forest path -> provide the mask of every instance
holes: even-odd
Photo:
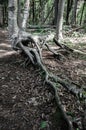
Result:
[[[15,51],[12,50],[10,42],[8,38],[8,32],[7,31],[3,29],[4,30],[0,29],[0,58],[7,56],[10,56],[11,54],[15,54]]]

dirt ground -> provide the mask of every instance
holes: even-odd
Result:
[[[24,60],[24,58],[19,54],[12,50],[11,47],[10,43],[8,39],[8,32],[5,30],[0,29],[0,130],[42,130],[40,129],[47,130],[67,130],[66,124],[63,120],[59,114],[58,109],[55,102],[54,95],[52,91],[49,86],[45,84],[43,80],[43,76],[39,69],[35,67],[30,64],[25,68],[23,64]],[[84,88],[85,90],[84,95],[86,95],[86,57],[85,57],[81,55],[73,55],[73,54],[68,56],[65,61],[56,59],[49,53],[45,51],[43,55],[44,62],[48,69],[56,75],[64,79],[69,79],[73,81],[77,84],[79,84],[79,88]],[[75,129],[79,128],[79,130],[83,130],[83,125],[84,127],[85,121],[84,117],[86,106],[85,99],[81,100],[79,100],[71,94],[65,89],[65,88],[62,87],[58,88],[60,98],[62,103],[65,110],[69,116],[69,118],[73,120],[74,125]],[[82,41],[82,38],[75,41],[79,41],[78,42],[76,47],[85,52],[86,46],[85,38],[84,36],[83,46],[81,45]],[[74,42],[74,38],[70,40],[73,41],[73,46],[75,46]]]

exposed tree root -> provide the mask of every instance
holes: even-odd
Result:
[[[55,38],[53,38],[53,40],[57,46],[58,46],[62,49],[66,49],[68,51],[73,52],[73,49],[72,49],[65,45],[58,42],[59,41]]]
[[[74,49],[74,53],[81,54],[82,55],[86,55],[86,53],[79,50]]]
[[[73,49],[72,49],[64,44],[57,42],[59,41],[55,38],[53,38],[53,40],[57,46],[58,46],[62,49],[66,49],[63,51],[67,51],[73,53],[84,55],[86,55],[86,53],[79,50]]]
[[[45,45],[49,51],[53,53],[55,57],[56,57],[60,60],[63,59],[61,60],[66,60],[66,58],[61,54],[54,51],[56,50],[51,49],[47,43],[45,43]]]
[[[76,88],[77,85],[72,82],[68,81],[62,79],[57,76],[53,76],[55,75],[49,73],[46,68],[44,64],[43,65],[41,50],[39,45],[38,44],[38,40],[33,37],[33,36],[28,34],[24,32],[25,33],[20,33],[19,36],[14,38],[14,42],[13,45],[14,43],[13,47],[19,49],[23,51],[21,52],[24,52],[27,57],[27,61],[30,60],[33,65],[37,65],[44,73],[45,77],[45,83],[46,83],[52,88],[54,92],[57,105],[61,112],[63,117],[66,122],[68,126],[68,130],[73,130],[72,123],[69,119],[63,107],[62,106],[58,93],[58,88],[56,87],[56,83],[58,83],[62,86],[64,87],[73,94],[73,95],[78,97],[81,93],[81,90]],[[55,55],[63,57],[61,54],[57,53],[49,47],[47,43],[45,43],[45,45],[48,49],[50,51]],[[55,41],[57,45],[58,44],[61,48],[69,49],[67,50],[72,52],[73,50],[63,45],[61,45]]]

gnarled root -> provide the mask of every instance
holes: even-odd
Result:
[[[68,126],[68,130],[72,130],[73,129],[72,124],[72,122],[71,122],[66,114],[66,112],[64,110],[59,97],[57,88],[55,84],[58,83],[62,86],[66,88],[69,91],[75,96],[79,96],[77,95],[81,92],[80,91],[76,91],[76,86],[75,84],[68,81],[68,82],[61,79],[62,78],[57,77],[52,74],[49,74],[49,73],[46,68],[44,64],[43,64],[41,51],[40,47],[35,39],[32,35],[28,35],[25,34],[21,35],[17,38],[17,40],[14,39],[14,42],[16,46],[16,47],[23,51],[27,57],[27,61],[29,59],[33,65],[37,65],[44,73],[45,77],[45,83],[46,83],[51,87],[54,92],[57,105],[57,106],[60,110],[64,119],[66,122]],[[45,45],[48,49],[50,51],[56,55],[58,55],[58,53],[55,53],[53,50],[52,51],[46,43]]]

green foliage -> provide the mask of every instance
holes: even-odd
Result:
[[[78,130],[79,130],[79,128],[75,129]]]
[[[8,0],[0,0],[0,4],[3,4],[8,3]]]
[[[42,129],[46,128],[47,126],[47,122],[46,121],[42,121],[40,127]]]
[[[77,15],[77,21],[79,24],[80,20],[83,7],[83,5],[81,5],[81,7],[78,12]]]
[[[83,9],[83,4],[81,5],[81,8],[79,10],[77,14],[77,22],[79,24],[80,23],[81,14]],[[83,17],[82,17],[82,23],[84,24],[84,20],[86,20],[86,6],[84,7]],[[85,4],[86,5],[86,4]]]
[[[76,115],[72,112],[68,111],[67,114],[68,115],[72,117],[73,119],[75,116]]]
[[[86,91],[81,92],[83,93],[84,98],[86,98]]]
[[[41,28],[41,25],[45,24],[50,25],[48,24],[52,24],[54,23],[55,15],[55,7],[53,7],[54,1],[50,0],[43,0],[39,1],[37,0],[33,0],[35,1],[31,1],[30,8],[29,19],[29,23],[32,25],[40,25]],[[81,5],[80,9],[77,9],[78,13],[77,11],[77,24],[81,23],[80,22],[81,15],[83,8],[83,4],[81,1],[80,5]],[[86,20],[86,6],[85,6],[83,15],[82,20],[82,24],[84,24]],[[64,17],[63,22],[65,25],[65,21],[67,12],[67,0],[66,0],[65,5]],[[6,5],[7,7],[7,4],[8,0],[0,0],[0,4]],[[21,0],[20,2],[22,8],[21,11],[22,13],[24,9],[24,1],[26,0]],[[69,18],[70,20],[69,22],[71,23],[72,12],[71,10]],[[37,31],[38,33],[42,32],[41,33],[44,31],[39,28]],[[75,36],[78,34],[76,33],[73,35]],[[86,33],[86,27],[84,28],[85,30]],[[52,8],[52,12],[51,10]]]

